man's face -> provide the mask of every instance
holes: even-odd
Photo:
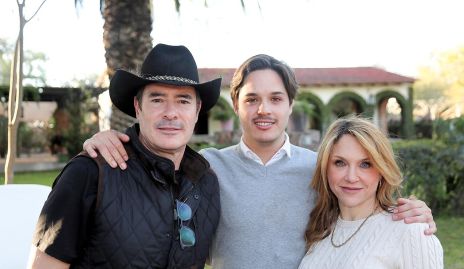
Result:
[[[243,138],[245,143],[252,149],[256,149],[260,147],[272,147],[276,149],[282,145],[284,141],[284,132],[288,122],[289,117],[292,111],[289,98],[283,83],[279,75],[274,71],[270,69],[252,71],[246,79],[239,93],[238,100],[235,102],[234,109],[239,117],[243,130]]]
[[[150,84],[145,87],[140,103],[134,96],[134,104],[136,112],[136,116],[139,122],[140,130],[140,140],[149,150],[159,155],[172,154],[184,150],[186,145],[193,134],[195,124],[198,119],[198,115],[201,104],[197,104],[197,98],[194,87],[188,86],[176,86],[161,84]]]

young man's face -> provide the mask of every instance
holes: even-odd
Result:
[[[134,96],[134,104],[140,128],[140,140],[149,150],[162,156],[166,153],[173,153],[184,150],[193,133],[195,125],[198,119],[199,110],[201,105],[197,103],[197,97],[194,88],[189,86],[176,86],[161,84],[150,84],[145,87],[140,103]]]
[[[283,83],[279,75],[274,71],[270,69],[264,69],[251,72],[246,79],[239,93],[237,101],[235,102],[234,109],[239,117],[243,130],[243,140],[252,150],[261,147],[270,147],[277,148],[283,145],[284,141],[284,132],[288,122],[292,109],[289,98]]]

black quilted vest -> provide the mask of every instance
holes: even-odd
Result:
[[[220,209],[219,200],[219,188],[216,176],[209,167],[209,163],[199,154],[187,147],[180,168],[183,179],[177,179],[172,161],[153,154],[146,149],[138,140],[136,125],[127,130],[127,134],[131,137],[130,144],[125,146],[129,153],[128,168],[125,170],[113,169],[105,163],[99,161],[100,176],[94,227],[81,257],[71,268],[203,268],[207,257],[212,237],[217,227]],[[178,237],[178,221],[174,219],[174,202],[176,198],[186,202],[192,208],[193,216],[192,220],[184,224],[194,230],[196,238],[195,246],[182,249]]]

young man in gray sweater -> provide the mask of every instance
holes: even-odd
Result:
[[[297,268],[305,253],[304,231],[313,205],[314,191],[309,187],[316,161],[316,153],[290,144],[288,136],[285,131],[297,90],[295,75],[290,67],[268,55],[256,55],[245,61],[236,71],[231,83],[231,93],[234,109],[240,120],[243,132],[240,143],[221,150],[211,148],[202,150],[201,154],[208,160],[218,177],[220,189],[221,216],[210,254],[213,269],[259,268],[268,269]],[[97,150],[114,168],[118,165],[124,170],[127,157],[120,140],[127,141],[128,137],[114,131],[106,131],[95,135],[84,143],[84,149],[92,156],[97,156]],[[432,233],[436,230],[430,210],[422,201],[403,199],[399,203],[397,218],[407,221],[428,222],[430,227],[427,233]]]

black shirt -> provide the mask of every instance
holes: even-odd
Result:
[[[44,205],[41,212],[42,217],[37,224],[33,242],[40,250],[55,258],[67,263],[71,263],[79,257],[80,253],[85,245],[89,232],[92,228],[93,224],[93,219],[98,188],[98,174],[99,172],[97,164],[89,158],[79,157],[70,161],[57,178],[47,200]],[[176,174],[177,183],[180,184],[182,179],[182,172],[178,170]]]
[[[77,258],[84,245],[89,231],[92,227],[92,221],[98,189],[98,165],[92,160],[85,157],[77,157],[70,161],[57,178],[54,186],[48,198],[43,207],[40,218],[37,224],[33,242],[40,250],[66,263],[70,263]]]

